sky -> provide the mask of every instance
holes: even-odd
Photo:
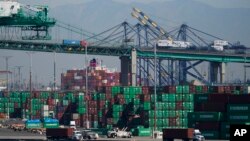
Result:
[[[250,8],[250,1],[248,0],[195,0],[209,5],[212,6],[220,8]],[[49,6],[53,7],[70,3],[70,4],[74,3],[78,4],[79,3],[85,3],[94,0],[19,0],[17,1],[31,4],[49,4]],[[114,1],[128,4],[134,2],[145,3],[162,2],[171,1],[175,1],[173,0],[112,0]],[[99,0],[102,1],[106,1],[104,0]]]
[[[33,73],[34,77],[33,78],[42,83],[48,83],[53,80],[53,53],[35,53],[33,56]],[[60,83],[60,72],[64,72],[68,69],[79,68],[84,68],[84,56],[78,55],[74,55],[58,54],[56,55],[57,63],[57,83]],[[24,77],[28,83],[29,65],[29,57],[26,52],[14,51],[0,50],[0,56],[7,56],[5,55],[12,56],[9,62],[9,68],[13,70],[18,66],[22,66],[23,79]],[[194,0],[212,7],[221,8],[228,8],[226,9],[235,8],[250,8],[250,0]],[[92,1],[106,1],[104,0],[18,0],[19,2],[32,5],[48,5],[51,9],[61,6],[69,4],[77,4],[86,3]],[[124,4],[129,5],[133,2],[141,3],[150,5],[150,3],[163,2],[172,1],[176,0],[112,0]],[[102,55],[101,59],[106,60],[105,64],[110,68],[115,68],[119,70],[119,65],[113,62],[119,62],[119,58],[114,58],[109,62],[110,58]],[[5,62],[3,58],[0,58],[0,70],[5,70]],[[230,72],[230,74],[234,74],[235,77],[237,75],[233,73],[235,72]],[[110,23],[111,28],[115,24]],[[146,12],[151,13],[150,10]],[[83,60],[81,61],[78,60]]]

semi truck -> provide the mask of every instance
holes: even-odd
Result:
[[[205,138],[204,137],[198,129],[188,128],[184,129],[180,129],[177,128],[173,129],[163,129],[163,141],[174,141],[174,139],[182,139],[184,141],[205,141]]]
[[[48,141],[53,140],[82,140],[82,135],[80,131],[77,131],[72,128],[47,128],[46,131],[46,136]]]

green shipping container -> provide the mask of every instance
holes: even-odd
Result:
[[[169,120],[165,118],[163,118],[162,123],[163,127],[166,126],[164,127],[169,126]]]
[[[46,128],[58,128],[59,126],[59,122],[45,122],[43,127]]]
[[[244,112],[249,113],[250,111],[250,104],[228,104],[227,107],[227,112],[231,112],[229,113],[234,112],[241,113],[239,112],[243,113]]]
[[[182,89],[182,93],[184,94],[188,94],[189,92],[189,86],[183,86]]]
[[[151,129],[149,128],[138,128],[134,129],[134,134],[132,135],[137,136],[151,136]]]
[[[113,118],[113,124],[117,124],[119,120],[119,118]]]
[[[168,114],[170,118],[171,117],[176,117],[176,111],[175,110],[166,111],[170,114]]]
[[[113,86],[111,89],[111,93],[113,94],[117,94],[121,93],[121,87],[119,86]],[[126,93],[125,91],[124,95]]]
[[[202,93],[202,86],[195,86],[195,89],[196,93]]]
[[[204,136],[206,140],[209,139],[219,139],[219,131],[202,131],[202,135]]]
[[[99,93],[98,96],[98,100],[105,100],[106,99],[105,94],[101,93]]]
[[[151,109],[151,105],[150,102],[144,102],[143,105],[143,109],[146,110],[150,110]]]
[[[229,140],[230,138],[230,133],[228,132],[220,132],[220,139],[225,140]]]
[[[123,111],[123,105],[113,105],[112,108],[113,106],[113,111],[118,112]]]
[[[207,102],[208,100],[208,98],[209,94],[196,94],[198,95],[194,95],[194,102],[199,103]]]
[[[86,112],[86,108],[78,108],[77,110],[79,114],[85,114]]]
[[[183,95],[181,94],[176,94],[175,97],[176,95],[175,100],[178,101],[183,101]]]
[[[192,113],[188,113],[188,120],[199,121],[222,121],[224,118],[222,113],[220,112],[190,112]]]
[[[123,87],[122,89],[122,93],[128,95],[130,95],[129,87]]]
[[[183,92],[183,87],[181,86],[176,86],[176,93],[178,94],[182,94]]]
[[[231,122],[250,122],[250,113],[228,113],[227,118],[228,121]]]
[[[118,118],[119,120],[120,114],[119,112],[113,112],[112,114],[113,118]]]
[[[168,101],[171,102],[175,102],[176,100],[176,94],[168,94]]]
[[[194,94],[183,94],[183,101],[188,102],[193,102],[194,100]]]
[[[193,110],[194,109],[194,105],[193,102],[183,102],[182,105],[183,103],[182,107],[183,105],[183,110]]]
[[[174,102],[168,102],[168,110],[175,110],[176,108],[176,103]]]

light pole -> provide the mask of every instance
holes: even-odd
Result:
[[[56,89],[56,51],[54,51],[54,77],[53,90],[55,93]]]
[[[88,67],[87,52],[88,45],[87,41],[83,40],[82,40],[80,44],[81,44],[82,47],[85,47],[85,68],[86,66],[85,71],[85,93],[88,98]],[[89,113],[88,108],[88,101],[86,101],[86,119],[87,117],[86,122],[86,127],[88,130],[89,126],[89,118],[88,120],[89,116],[88,111]]]
[[[9,68],[7,67],[9,67],[8,63],[9,59],[13,56],[3,56],[1,57],[5,58],[6,64],[6,72],[7,70],[6,77],[6,89],[8,93],[9,91]]]
[[[6,77],[6,85],[7,95],[9,95],[9,68],[7,67],[9,67],[8,63],[9,59],[13,56],[3,56],[1,57],[5,58],[6,64],[6,72],[7,70]],[[9,102],[8,100],[7,113],[7,120],[9,117]]]
[[[156,42],[154,45],[154,80],[155,78],[154,85],[154,104],[155,102],[154,111],[154,127],[153,138],[156,138],[154,137],[154,133],[156,130],[156,109],[157,111],[156,106],[156,101],[157,103],[156,96],[156,91],[157,93],[156,88],[157,78],[156,74],[157,76],[156,71],[156,58],[157,60],[156,55]]]
[[[30,97],[31,95],[30,100],[30,119],[32,119],[32,54],[33,56],[34,52],[25,52],[29,55],[30,61],[30,70],[29,74],[30,80],[29,84],[30,90]]]

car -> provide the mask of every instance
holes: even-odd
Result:
[[[83,130],[82,133],[83,139],[98,139],[99,137],[98,133],[95,132],[90,130]]]

